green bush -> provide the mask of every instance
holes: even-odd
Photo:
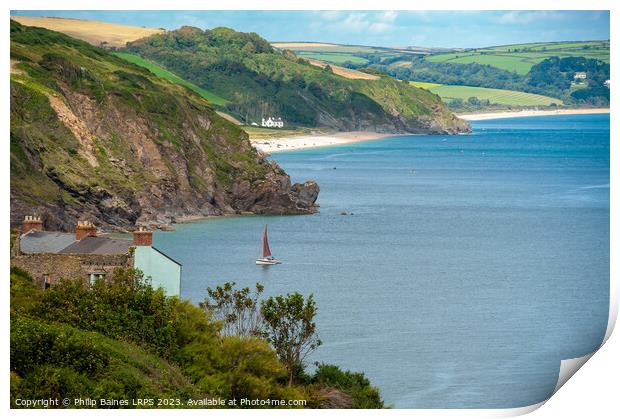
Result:
[[[12,370],[23,376],[36,370],[40,365],[51,364],[60,367],[68,367],[74,369],[77,373],[94,374],[106,367],[109,362],[109,357],[97,346],[95,342],[77,331],[65,326],[44,324],[31,319],[19,316],[13,316],[11,323],[11,346],[10,355]]]
[[[319,364],[315,373],[311,380],[312,383],[327,387],[334,387],[350,395],[353,399],[355,408],[383,408],[384,405],[377,388],[372,387],[370,382],[363,374],[349,371],[342,371],[337,365],[323,364]]]
[[[108,279],[96,281],[92,286],[80,280],[61,280],[43,294],[41,301],[35,311],[37,318],[66,323],[85,330],[95,331],[112,338],[137,343],[153,350],[167,359],[178,349],[180,337],[175,325],[179,322],[178,299],[166,297],[162,289],[153,289],[138,271],[117,269]]]

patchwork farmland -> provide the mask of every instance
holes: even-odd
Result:
[[[610,58],[610,41],[589,41],[587,42],[568,42],[546,43],[519,44],[500,46],[456,52],[434,54],[425,58],[429,61],[434,62],[463,63],[461,64],[474,63],[485,64],[509,71],[513,71],[521,75],[527,74],[533,65],[553,56],[562,57],[577,56],[609,62]]]

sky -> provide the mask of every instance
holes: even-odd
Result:
[[[415,46],[434,47],[468,48],[544,41],[605,40],[610,38],[610,16],[609,11],[376,11],[108,11],[11,11],[11,15],[48,16],[67,17],[97,20],[132,25],[162,28],[170,30],[186,25],[207,29],[224,26],[245,32],[255,32],[270,41],[311,41],[391,47]]]

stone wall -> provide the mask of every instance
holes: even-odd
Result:
[[[118,267],[133,267],[133,258],[130,254],[122,255],[102,255],[86,254],[82,255],[60,254],[40,253],[38,254],[14,254],[11,258],[11,266],[18,267],[28,272],[34,279],[37,285],[44,287],[46,282],[52,284],[62,278],[71,279],[82,279],[89,282],[91,274],[108,274]]]

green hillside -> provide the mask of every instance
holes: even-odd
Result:
[[[550,57],[581,57],[600,60],[606,62],[610,61],[610,41],[589,41],[587,42],[562,42],[518,44],[467,50],[459,52],[432,54],[425,59],[432,62],[444,62],[465,64],[472,63],[485,64],[522,75],[527,74],[532,66]]]
[[[477,87],[444,85],[424,82],[410,82],[415,86],[427,89],[434,93],[439,95],[443,100],[449,104],[452,100],[457,99],[465,101],[472,97],[482,100],[488,100],[491,104],[495,104],[513,106],[548,106],[552,104],[562,105],[563,103],[560,99],[534,94],[508,90]]]
[[[198,28],[184,27],[177,30],[128,43],[125,52],[138,55],[155,63],[190,82],[229,101],[223,109],[245,123],[260,122],[262,117],[272,115],[282,117],[286,125],[313,127],[323,126],[343,130],[369,130],[389,132],[405,132],[446,133],[467,131],[467,125],[453,116],[436,96],[386,76],[373,80],[351,79],[334,74],[329,67],[324,69],[315,66],[288,50],[278,51],[256,34],[241,33],[227,28],[217,28],[204,31]]]
[[[157,76],[189,88],[210,102],[216,105],[224,105],[229,102],[213,93],[199,87],[194,84],[187,81],[168,71],[154,63],[139,56],[132,54],[119,52],[115,52],[114,55],[118,56],[130,62],[145,68],[147,69]]]
[[[41,28],[27,27],[11,20],[11,119],[10,130],[11,152],[11,223],[16,226],[27,213],[45,215],[49,227],[62,230],[71,229],[78,218],[87,217],[101,227],[112,229],[133,229],[136,223],[158,226],[173,222],[177,217],[231,214],[242,212],[279,213],[313,213],[317,208],[306,197],[316,198],[318,187],[314,182],[293,186],[283,170],[268,162],[252,147],[245,132],[218,115],[212,104],[186,87],[156,76],[150,71],[106,51],[62,34]],[[306,190],[304,194],[295,191],[300,187]]]

